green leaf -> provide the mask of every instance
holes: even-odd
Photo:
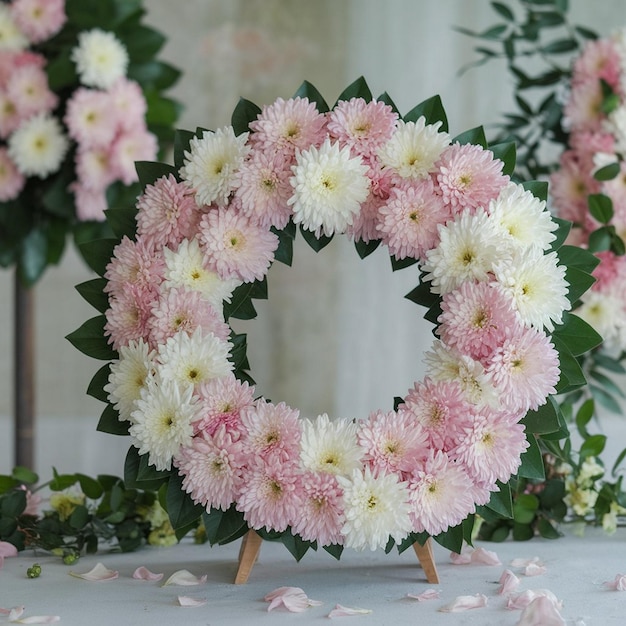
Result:
[[[617,161],[600,168],[595,172],[593,176],[595,180],[602,181],[606,181],[610,180],[615,179],[620,172],[620,165]]]
[[[552,339],[553,343],[559,355],[561,375],[559,382],[556,387],[557,393],[561,393],[572,390],[585,385],[586,381],[584,374],[577,360],[572,354],[567,345],[556,336],[552,335]]]
[[[373,98],[372,94],[363,76],[361,76],[343,90],[337,99],[337,103],[341,101],[348,101],[353,98],[361,98],[368,102],[370,102]]]
[[[72,512],[68,520],[70,526],[75,529],[80,529],[84,528],[90,519],[90,515],[86,507],[82,505],[78,505]]]
[[[486,149],[489,146],[482,125],[458,134],[452,141],[452,143],[458,142],[460,145],[466,144],[479,145]]]
[[[552,42],[541,48],[541,52],[548,55],[557,54],[561,54],[575,51],[578,49],[578,45],[575,39],[560,39]]]
[[[233,291],[230,303],[225,302],[223,307],[224,317],[227,322],[230,317],[245,320],[253,319],[258,315],[252,301],[254,289],[254,283],[244,283]]]
[[[593,416],[595,411],[595,404],[594,400],[590,398],[585,401],[580,407],[576,414],[575,422],[576,422],[577,429],[582,438],[586,438],[590,436],[586,428],[587,425]]]
[[[334,545],[327,545],[322,548],[337,560],[340,560],[343,550],[343,545],[332,544]]]
[[[420,282],[412,291],[405,295],[405,298],[419,305],[430,308],[441,300],[440,294],[433,293],[431,290],[431,281],[420,280]]]
[[[43,273],[47,265],[47,239],[44,231],[38,227],[29,232],[22,241],[19,249],[18,268],[20,279],[24,285],[29,286],[34,285]]]
[[[613,203],[610,197],[603,194],[590,194],[588,197],[588,207],[591,214],[596,220],[603,224],[607,224],[612,218],[614,213],[613,208]]]
[[[131,239],[135,239],[137,227],[136,217],[138,209],[134,208],[110,208],[105,211],[106,218],[114,233],[120,240],[125,236]]]
[[[575,304],[582,295],[595,283],[596,279],[589,273],[582,271],[575,267],[567,267],[565,274],[565,278],[569,285],[567,297],[572,304]]]
[[[490,145],[489,150],[493,151],[494,158],[501,160],[504,164],[502,171],[503,174],[511,176],[515,169],[517,154],[515,142],[508,142],[506,143],[501,143]]]
[[[621,360],[600,352],[596,351],[592,353],[592,357],[594,361],[596,366],[606,369],[613,372],[622,373],[626,373],[626,367],[622,364]]]
[[[509,7],[504,4],[500,2],[491,2],[491,5],[496,12],[497,12],[508,21],[514,21],[515,19],[514,14]]]
[[[272,232],[277,235],[279,242],[278,246],[274,254],[274,260],[289,266],[291,266],[293,259],[293,244],[296,232],[295,224],[290,221],[288,225],[283,230],[278,230],[274,227],[270,228]]]
[[[585,440],[581,446],[579,453],[581,460],[590,456],[599,457],[605,447],[607,438],[606,435],[596,434],[585,439]]]
[[[534,196],[540,200],[547,201],[548,193],[548,183],[544,181],[527,181],[522,183],[522,187],[526,190],[531,192]]]
[[[425,116],[426,124],[436,124],[441,122],[439,132],[448,132],[448,120],[441,99],[439,95],[435,95],[419,104],[406,114],[403,118],[405,122],[416,122],[421,116]]]
[[[379,238],[375,240],[370,240],[369,242],[365,242],[361,240],[355,241],[355,248],[360,258],[363,259],[371,254],[379,247],[382,242]]]
[[[49,62],[46,67],[46,71],[48,79],[48,85],[53,93],[58,93],[63,89],[78,82],[78,77],[75,65],[71,59],[71,49],[67,48],[62,50],[53,58]]]
[[[319,113],[325,113],[329,111],[328,105],[318,90],[308,81],[304,81],[294,95],[294,98],[298,97],[303,98],[308,98],[309,101],[315,104]]]
[[[499,515],[505,518],[513,518],[513,510],[511,490],[509,485],[498,481],[497,483],[499,490],[492,492],[490,500],[486,505],[487,508],[495,512]]]
[[[600,260],[597,256],[585,249],[576,246],[564,245],[558,249],[559,264],[571,267],[575,267],[587,273],[591,274],[600,262]]]
[[[594,369],[589,369],[589,376],[600,384],[606,391],[611,393],[621,398],[625,397],[624,391],[610,378],[602,373]]]
[[[165,90],[173,86],[179,79],[181,75],[181,71],[167,63],[155,60],[153,60],[143,63],[134,63],[128,67],[128,78],[137,82],[141,85],[144,91],[150,89],[161,91]]]
[[[399,115],[399,111],[397,107],[387,92],[383,92],[376,100],[382,102],[391,107],[392,110]]]
[[[603,340],[601,336],[586,322],[576,315],[568,312],[564,312],[563,317],[563,323],[555,328],[552,337],[558,337],[568,348],[574,356],[579,356],[601,344]]]
[[[603,226],[590,233],[588,240],[588,249],[592,252],[600,252],[610,250],[615,227],[611,226]]]
[[[136,161],[135,166],[139,180],[139,181],[144,189],[148,185],[154,184],[158,179],[172,175],[178,180],[177,169],[170,165],[165,163],[146,161]]]
[[[145,93],[146,100],[147,104],[146,121],[149,126],[159,126],[170,127],[174,125],[178,119],[182,110],[182,105],[177,101],[161,95],[157,92],[150,91]]]
[[[184,153],[190,150],[190,142],[192,138],[196,137],[195,133],[190,131],[177,129],[175,132],[174,139],[174,165],[177,172],[182,167],[183,167],[185,159]]]
[[[544,481],[545,477],[545,473],[542,453],[534,435],[530,434],[528,437],[529,447],[521,456],[521,464],[518,470],[518,476],[525,478]]]
[[[512,536],[515,541],[528,541],[534,537],[534,530],[530,523],[535,517],[535,513],[531,512],[527,512],[526,515],[521,514],[522,519],[528,520],[528,522],[523,522],[515,521],[512,530]]]
[[[202,518],[207,537],[210,545],[223,545],[241,537],[248,531],[248,527],[243,517],[243,513],[236,510],[234,503],[228,510],[224,511],[212,508],[209,513],[204,512]]]
[[[555,250],[559,249],[567,238],[571,229],[572,225],[570,221],[559,218],[553,216],[552,220],[557,223],[558,227],[554,233],[556,237],[555,241],[551,244],[551,250]]]
[[[544,404],[540,406],[535,410],[529,410],[521,422],[525,425],[526,433],[542,434],[551,433],[557,431],[560,426],[558,414],[560,410],[553,397],[550,396]]]
[[[87,395],[104,402],[108,402],[108,393],[103,390],[108,381],[110,374],[110,365],[108,362],[98,370],[89,383],[87,391]]]
[[[575,30],[583,37],[587,39],[593,40],[598,39],[598,34],[594,31],[585,27],[579,26],[575,26]]]
[[[391,255],[390,258],[392,270],[393,272],[409,267],[418,263],[418,259],[415,259],[410,257],[406,257],[402,259],[397,259],[395,255]]]
[[[120,436],[127,436],[129,433],[130,422],[120,420],[118,412],[112,404],[107,404],[100,417],[97,427],[97,431]]]
[[[96,500],[102,496],[104,492],[103,488],[97,480],[89,476],[80,473],[76,474],[76,475],[80,484],[81,489],[84,494],[88,498]]]
[[[108,296],[103,290],[107,282],[105,278],[96,278],[76,285],[75,288],[85,301],[95,308],[99,313],[103,313],[109,308]]]
[[[66,0],[65,5],[65,11],[68,18],[68,22],[80,30],[95,28],[99,28],[106,30],[110,29],[114,24],[116,13],[115,6],[112,0]]]
[[[84,323],[76,330],[65,337],[80,351],[90,357],[101,360],[110,360],[118,358],[117,352],[109,345],[104,334],[104,327],[107,320],[103,314],[90,319]]]
[[[262,112],[261,108],[259,106],[252,102],[243,98],[240,98],[231,116],[231,124],[235,133],[237,136],[250,131],[249,125],[251,121],[255,121]]]
[[[281,535],[280,540],[298,563],[301,560],[309,549],[315,546],[315,544],[304,540],[298,536],[294,536],[292,533],[287,531]]]
[[[304,239],[311,248],[316,252],[318,252],[328,245],[332,240],[334,236],[328,236],[321,234],[319,238],[315,236],[315,232],[305,229],[301,224],[300,231]]]
[[[616,415],[623,415],[623,409],[620,404],[615,398],[604,389],[590,383],[589,388],[596,402]]]
[[[538,523],[537,527],[541,536],[547,539],[556,539],[561,537],[561,533],[554,527],[550,521],[544,518],[541,518]]]
[[[448,550],[460,554],[465,540],[463,525],[459,524],[458,526],[450,527],[442,533],[433,537],[436,542]]]
[[[38,475],[33,471],[28,468],[21,466],[16,466],[12,468],[11,476],[13,480],[19,483],[28,485],[32,485],[36,484],[39,480]],[[0,493],[5,490],[0,489]]]
[[[178,529],[186,526],[194,522],[200,518],[204,509],[203,505],[195,504],[182,487],[183,478],[174,472],[170,477],[168,482],[166,498],[166,508],[173,528]]]
[[[109,238],[107,239],[101,239],[83,243],[78,246],[83,256],[91,269],[99,276],[103,277],[106,271],[107,266],[113,257],[114,248],[120,243],[117,239]]]
[[[161,33],[154,29],[144,25],[131,24],[126,28],[119,29],[117,33],[122,40],[127,50],[130,60],[130,64],[137,63],[142,63],[150,61],[156,56],[166,42],[166,37]]]

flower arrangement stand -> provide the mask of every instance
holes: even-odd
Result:
[[[242,540],[239,555],[239,562],[234,584],[245,584],[248,580],[250,574],[259,554],[262,542],[262,538],[253,530],[249,530]],[[425,574],[427,581],[432,584],[439,584],[439,578],[434,560],[432,546],[432,541],[429,537],[423,546],[416,542],[413,546],[420,564]]]

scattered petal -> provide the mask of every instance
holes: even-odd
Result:
[[[487,606],[487,597],[482,594],[476,594],[472,596],[466,595],[459,596],[452,602],[439,609],[440,612],[447,612],[454,613]]]
[[[68,573],[72,576],[90,581],[98,582],[116,579],[119,577],[118,571],[111,570],[107,568],[100,562],[91,570],[83,574],[79,574],[71,571]]]
[[[49,624],[56,623],[60,622],[60,616],[43,615],[39,616],[32,616],[21,619],[11,620],[13,623],[24,624]]]
[[[327,617],[331,618],[345,616],[363,615],[372,613],[371,609],[356,608],[350,607],[346,607],[340,604],[336,604],[335,608],[331,610]]]
[[[513,591],[518,587],[520,583],[520,579],[509,569],[505,569],[501,576],[499,580],[500,586],[497,592],[499,594],[507,594]]]
[[[187,570],[183,569],[184,570],[179,570],[174,573],[164,582],[162,586],[172,585],[189,586],[197,585],[205,583],[207,579],[207,575],[197,577]]]
[[[478,548],[468,552],[459,554],[453,552],[450,554],[450,558],[453,564],[458,565],[471,564],[469,563],[491,565],[501,565],[501,561],[495,552],[487,550],[483,548]]]
[[[5,558],[17,556],[17,548],[12,544],[8,542],[0,541],[0,569],[2,568]]]
[[[548,570],[545,566],[534,563],[529,563],[524,570],[524,576],[535,576],[544,574]]]
[[[197,599],[187,596],[178,596],[177,601],[178,599],[178,604],[182,607],[197,607],[202,606],[207,604],[207,599]]]
[[[163,573],[154,573],[149,570],[143,566],[139,566],[134,572],[132,576],[133,579],[141,580],[154,581],[160,581],[163,577]]]
[[[510,563],[511,566],[517,568],[525,568],[531,564],[543,565],[539,557],[536,556],[529,559],[527,558],[519,558],[513,559]]]
[[[561,608],[562,604],[550,590],[546,589],[539,589],[535,590],[527,590],[517,595],[510,596],[507,602],[507,608],[512,610],[517,609],[524,609],[536,599],[539,597],[544,597],[551,601],[557,609]]]
[[[547,596],[540,596],[536,598],[524,609],[516,626],[566,626],[566,623],[553,602]]]
[[[25,610],[25,606],[18,606],[11,608],[9,611],[8,609],[9,621],[15,621],[20,618],[23,614]]]
[[[611,590],[622,591],[626,591],[626,575],[622,574],[617,574],[613,581],[607,581],[603,583],[604,587]]]
[[[450,555],[450,559],[452,563],[456,565],[460,565],[469,564],[471,561],[471,554],[466,552],[467,553],[458,553],[452,552]]]
[[[423,592],[419,594],[407,594],[407,597],[420,601],[424,601],[428,600],[437,599],[440,597],[440,591],[433,589],[428,589]]]
[[[268,612],[282,605],[288,610],[292,612],[302,612],[312,606],[319,606],[323,602],[309,599],[302,589],[298,587],[292,587],[284,586],[276,589],[265,596],[264,600],[270,602],[268,608]]]

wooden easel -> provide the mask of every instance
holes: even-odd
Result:
[[[245,584],[248,580],[250,574],[259,554],[262,542],[262,538],[253,530],[249,530],[243,538],[239,554],[239,563],[237,573],[235,579],[235,584]],[[429,537],[423,546],[416,542],[413,546],[420,564],[425,574],[427,582],[434,584],[439,584],[439,579],[433,555],[432,542]]]

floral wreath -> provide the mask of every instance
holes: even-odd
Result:
[[[575,370],[572,337],[578,354],[591,347],[596,335],[568,311],[590,282],[571,272],[560,254],[581,269],[590,262],[585,251],[562,245],[570,224],[551,217],[545,207],[545,183],[514,184],[509,177],[515,161],[514,145],[487,146],[482,127],[451,138],[439,96],[426,100],[402,118],[386,93],[375,101],[362,77],[344,90],[331,110],[315,87],[305,82],[294,97],[261,108],[242,98],[227,129],[178,131],[173,164],[136,163],[144,190],[134,210],[108,212],[108,219],[117,238],[91,243],[85,251],[99,277],[76,288],[100,313],[68,337],[80,351],[108,362],[95,376],[87,392],[107,403],[98,430],[132,436],[124,475],[128,484],[158,489],[180,537],[202,519],[210,543],[227,543],[254,529],[265,539],[280,539],[298,559],[311,547],[322,547],[338,558],[344,547],[402,549],[431,536],[452,547],[470,536],[472,514],[485,508],[510,514],[511,497],[507,482],[516,472],[534,477],[544,471],[534,433],[557,431],[564,422],[549,396],[579,382],[567,378]],[[256,315],[252,299],[267,298],[267,273],[274,260],[290,265],[296,229],[317,252],[336,234],[348,234],[362,258],[386,244],[394,270],[416,265],[420,284],[406,297],[429,308],[425,317],[437,324],[432,349],[424,356],[428,373],[389,409],[376,410],[364,419],[301,418],[297,409],[256,396],[246,354],[246,336],[232,331],[230,318],[251,319]]]

